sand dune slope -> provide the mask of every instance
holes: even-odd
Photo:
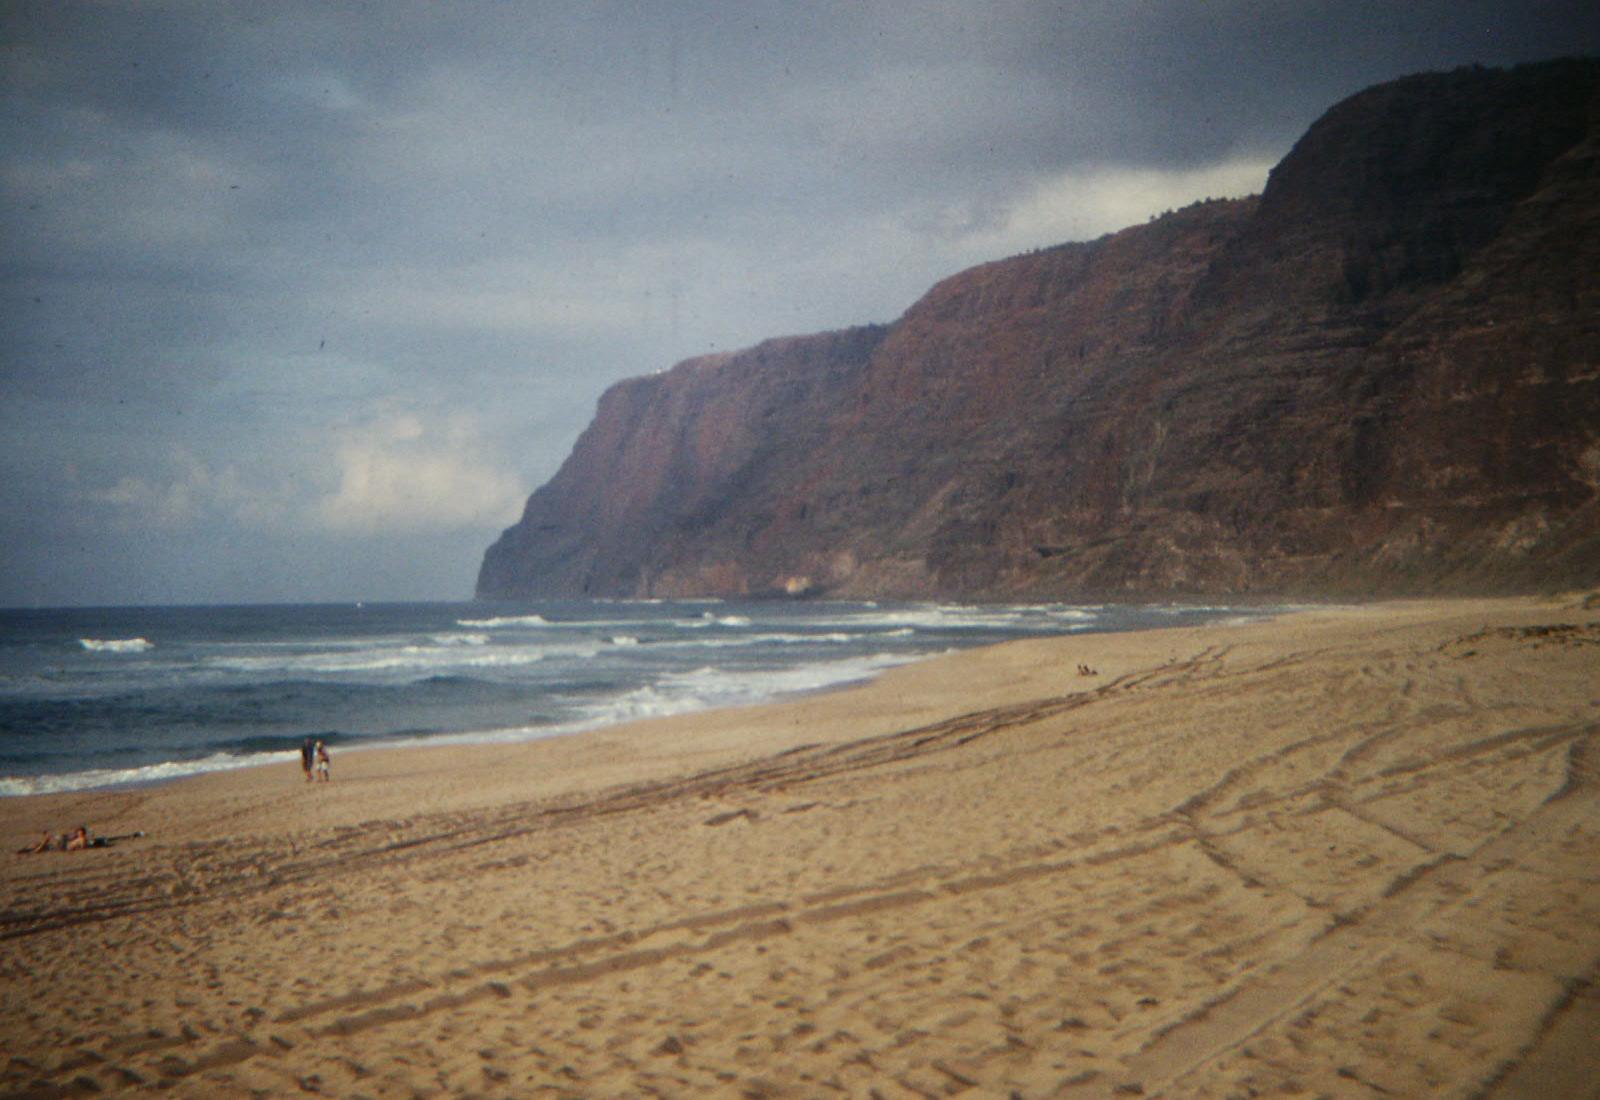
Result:
[[[0,882],[0,1098],[158,1092],[171,1096],[968,1097],[1600,1097],[1600,613],[1575,600],[1413,604],[1302,613],[1272,623],[1029,642],[936,660],[837,695],[520,747],[346,755],[328,788],[306,789],[291,771],[264,769],[139,792],[8,800],[0,819],[15,848],[42,824],[145,828],[153,835],[106,851],[7,858]]]

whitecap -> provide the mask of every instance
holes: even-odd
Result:
[[[661,641],[653,644],[653,648],[668,649],[749,649],[768,645],[841,644],[872,636],[839,632],[807,634],[792,632],[762,633],[697,637]]]
[[[517,616],[495,617],[484,619],[458,619],[456,625],[470,629],[494,629],[524,626],[549,626],[549,622],[543,616],[536,614]]]
[[[433,644],[441,646],[483,646],[488,644],[490,640],[488,634],[478,633],[448,633],[430,636],[430,640]]]
[[[895,628],[890,636],[904,636],[901,630],[996,630],[1049,633],[1061,630],[1063,623],[1081,624],[1093,622],[1100,617],[1096,608],[1055,604],[986,606],[978,605],[923,604],[890,609],[873,609],[862,613],[846,614],[844,619],[850,626]],[[838,617],[821,616],[808,620],[813,624],[840,622]]]
[[[79,642],[83,649],[93,652],[133,653],[146,651],[154,648],[153,643],[142,637],[125,639],[108,639],[80,638]]]
[[[597,654],[600,645],[596,642],[588,645],[542,646],[466,645],[412,645],[314,653],[289,656],[263,656],[212,658],[206,664],[212,669],[259,674],[275,672],[308,675],[414,672],[437,675],[461,668],[509,668],[534,664],[552,657],[588,658]]]
[[[698,621],[685,622],[679,625],[691,627],[702,627],[714,625],[733,627],[742,627],[751,625],[751,621],[747,616],[739,615],[718,615],[713,612],[707,611],[701,613]]]

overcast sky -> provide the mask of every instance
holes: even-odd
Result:
[[[982,260],[1105,233],[1198,198],[1251,193],[1307,126],[1337,99],[1392,76],[1471,63],[1497,65],[1600,50],[1593,2],[1407,2],[713,3],[81,2],[0,3],[0,606],[469,598],[482,552],[566,455],[606,385],[707,351],[743,347],[768,337],[893,320],[936,280]]]

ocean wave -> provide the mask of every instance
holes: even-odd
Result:
[[[142,637],[124,639],[111,639],[79,638],[79,644],[84,650],[92,652],[130,653],[143,652],[154,648],[153,643]]]
[[[325,731],[314,734],[347,751],[403,745],[431,745],[523,741],[584,731],[630,721],[693,713],[714,708],[755,704],[788,694],[818,690],[866,679],[881,671],[914,659],[913,655],[880,653],[773,669],[732,671],[708,664],[579,705],[548,724],[451,731],[418,730],[366,735]],[[120,768],[92,768],[49,775],[0,776],[0,798],[163,782],[213,772],[270,764],[287,764],[296,761],[300,734],[250,735],[215,746],[219,750],[197,759],[167,761]],[[611,684],[589,685],[610,689]]]
[[[197,760],[163,762],[118,769],[108,768],[39,776],[0,776],[0,797],[26,796],[160,782],[203,774],[271,763],[281,763],[297,759],[298,752],[256,753],[244,756],[220,752]]]
[[[797,694],[825,690],[867,680],[886,670],[918,659],[910,654],[875,653],[833,661],[814,662],[787,668],[733,671],[709,665],[672,674],[578,706],[569,717],[538,725],[525,725],[488,730],[461,731],[418,738],[387,737],[362,747],[518,742],[574,734],[624,723],[685,715],[721,708],[754,705]]]
[[[883,636],[870,634],[855,634],[840,632],[817,633],[779,632],[714,636],[698,636],[689,638],[667,639],[653,643],[653,648],[680,650],[752,649],[766,645],[783,646],[824,643],[829,644],[841,644]]]
[[[576,728],[586,728],[728,707],[757,704],[788,695],[827,689],[866,680],[888,669],[917,659],[907,654],[874,653],[839,660],[811,662],[802,665],[770,669],[732,670],[712,665],[670,674],[655,682],[588,705]]]
[[[660,682],[668,691],[697,701],[702,708],[753,703],[793,694],[820,690],[869,679],[885,670],[917,660],[919,655],[894,653],[872,653],[835,660],[821,661],[770,669],[737,670],[711,665],[667,676]]]
[[[674,625],[688,629],[702,629],[714,626],[737,628],[747,627],[751,625],[751,618],[743,615],[719,615],[709,611],[703,613],[695,619],[677,621]]]
[[[1290,604],[1275,604],[1246,609],[1225,605],[1192,604],[1188,605],[1166,605],[1152,606],[1147,609],[1154,614],[1170,616],[1230,616],[1215,620],[1220,625],[1259,621],[1280,615],[1308,609],[1312,605]]]
[[[537,628],[541,634],[552,631],[593,631],[602,633],[619,627],[632,626],[654,626],[659,627],[669,625],[660,618],[622,617],[588,617],[572,619],[547,619],[539,615],[534,615],[476,620],[457,620],[457,625],[466,628],[480,630],[511,630],[517,628]]]
[[[799,625],[817,627],[837,625],[877,632],[883,637],[905,637],[909,631],[1001,631],[1017,633],[1048,633],[1078,630],[1099,620],[1104,608],[1059,604],[1013,605],[963,605],[930,603],[886,608],[874,604],[848,605],[832,609],[823,604],[813,612],[789,620]]]
[[[512,627],[545,626],[553,625],[538,613],[516,616],[495,617],[484,619],[457,619],[456,625],[469,629],[496,629]]]
[[[427,646],[409,645],[386,650],[310,654],[291,657],[246,657],[213,659],[211,666],[221,670],[259,674],[276,671],[308,675],[329,675],[412,671],[439,675],[439,670],[460,669],[508,668],[534,664],[555,656],[581,658],[595,655],[600,650],[597,644],[592,646],[511,647]]]
[[[504,606],[398,607],[356,613],[323,607],[118,612],[117,618],[66,616],[0,662],[0,735],[9,735],[0,767],[0,796],[143,783],[286,758],[297,731],[338,728],[342,751],[382,744],[504,742],[580,732],[617,722],[747,704],[865,679],[895,665],[969,645],[1093,629],[1210,621],[1226,608],[1082,606],[1044,602],[1028,605],[838,602],[612,601],[610,607],[573,600]]]
[[[484,646],[489,644],[490,640],[489,635],[482,633],[444,633],[430,636],[430,640],[433,644],[441,646]]]

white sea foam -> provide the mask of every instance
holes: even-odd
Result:
[[[734,648],[743,649],[754,648],[766,645],[789,645],[813,643],[841,644],[873,637],[873,635],[838,632],[807,634],[792,632],[757,633],[714,636],[696,636],[680,639],[669,639],[654,643],[653,648],[670,649],[699,649],[712,650]]]
[[[843,625],[861,629],[892,628],[888,636],[904,637],[906,631],[997,630],[1024,632],[1054,633],[1082,629],[1100,619],[1100,608],[1053,604],[992,606],[933,604],[924,604],[885,609],[870,605],[866,611],[856,607],[844,607],[835,612],[821,608],[794,621],[810,626]]]
[[[478,668],[513,667],[537,663],[548,659],[548,652],[530,648],[500,649],[463,655],[458,651],[446,650],[430,647],[407,647],[398,653],[348,660],[342,663],[325,666],[322,670],[333,672],[394,671],[411,670],[436,673],[455,668]]]
[[[346,750],[403,746],[518,742],[577,733],[624,723],[690,714],[718,708],[753,705],[788,695],[832,688],[869,679],[884,670],[919,659],[909,654],[874,654],[783,669],[732,671],[709,665],[663,677],[658,681],[580,707],[570,719],[552,724],[390,739],[352,747]]]
[[[85,771],[41,776],[0,776],[0,797],[25,796],[159,782],[213,772],[274,763],[282,763],[299,758],[296,752],[240,755],[221,753],[190,761],[171,761],[121,769],[90,769]]]
[[[551,625],[543,616],[536,614],[517,616],[495,617],[484,619],[458,619],[456,625],[470,629],[495,629],[512,627],[545,626]]]
[[[718,615],[713,612],[707,611],[702,613],[696,620],[679,621],[676,625],[686,628],[697,629],[714,626],[733,627],[746,627],[752,624],[749,617],[741,615]]]
[[[665,677],[660,683],[666,692],[696,700],[701,707],[736,705],[761,701],[784,695],[813,691],[868,679],[889,668],[919,660],[921,655],[876,653],[835,660],[814,662],[775,669],[735,670],[709,665]]]
[[[483,646],[489,644],[490,640],[489,635],[482,633],[447,633],[430,636],[430,640],[433,644],[441,646]]]
[[[592,633],[582,631],[540,632],[539,639],[507,644],[503,634],[473,632],[430,636],[425,643],[374,639],[357,648],[339,643],[299,652],[279,651],[252,654],[222,653],[206,657],[202,663],[211,671],[252,675],[317,676],[384,674],[442,675],[457,670],[512,668],[552,660],[590,660],[610,650],[643,646],[644,640],[637,632],[603,629],[635,622],[625,619],[619,623],[587,623]],[[763,646],[838,645],[869,639],[875,634],[842,631],[814,632],[750,630],[748,618],[731,629],[653,638],[648,648],[679,650],[756,649]]]
[[[457,620],[457,626],[472,629],[498,631],[507,631],[519,628],[537,628],[540,633],[556,630],[580,631],[585,630],[602,631],[622,626],[669,625],[665,621],[655,618],[627,618],[601,617],[564,620],[551,620],[533,613],[533,615],[477,620]]]
[[[585,644],[502,646],[455,643],[439,645],[405,645],[348,651],[337,650],[290,655],[215,657],[206,662],[211,669],[252,674],[311,675],[412,672],[422,675],[441,675],[455,669],[509,668],[533,664],[555,657],[588,658],[600,652],[601,642]]]
[[[732,670],[709,665],[664,676],[657,682],[588,706],[584,725],[605,725],[622,721],[762,702],[786,695],[817,690],[868,679],[881,671],[917,659],[909,655],[873,654],[850,658],[776,669]]]
[[[142,637],[125,639],[108,639],[80,638],[79,643],[84,650],[93,652],[134,653],[147,651],[154,648],[153,643]]]

